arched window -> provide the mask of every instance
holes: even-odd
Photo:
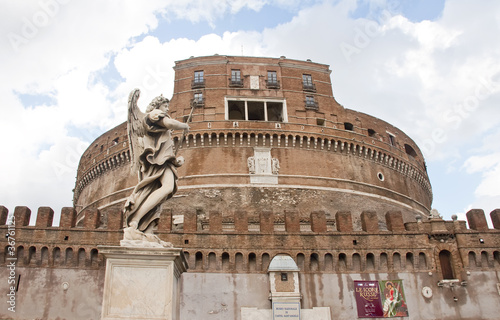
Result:
[[[413,270],[414,268],[414,262],[413,253],[409,252],[406,254],[406,258],[405,269],[408,270]]]
[[[92,267],[97,267],[99,263],[98,258],[98,250],[96,249],[92,249],[90,255],[90,263]],[[188,257],[185,258],[188,259]]]
[[[199,270],[203,269],[203,254],[201,252],[197,252],[195,255],[195,269]]]
[[[421,252],[419,254],[419,269],[427,269],[427,263],[425,253]]]
[[[380,263],[379,261],[380,266],[380,270],[383,271],[387,270],[388,268],[388,258],[387,253],[381,253],[380,256]]]
[[[493,254],[494,260],[494,266],[498,268],[499,266],[500,268],[500,253],[499,251],[495,251]]]
[[[42,266],[47,266],[49,262],[49,256],[48,249],[47,247],[43,247],[41,251],[41,262]]]
[[[23,246],[19,246],[16,251],[17,253],[17,260],[20,265],[25,265],[24,248]]]
[[[354,253],[352,256],[353,271],[361,271],[361,258],[359,254],[358,253]]]
[[[468,254],[469,269],[475,269],[477,266],[476,256],[475,252],[471,251]]]
[[[317,253],[312,253],[310,257],[310,270],[313,271],[318,271],[319,269],[319,258]]]
[[[300,253],[298,254],[297,255],[297,264],[300,270],[305,270],[305,265],[304,260],[305,262],[305,258],[304,254]]]
[[[78,265],[81,266],[85,266],[86,264],[86,253],[84,248],[80,248],[78,252]]]
[[[439,254],[439,258],[441,267],[442,275],[443,279],[455,279],[452,266],[452,261],[451,254],[450,252],[446,250],[442,250]]]
[[[270,257],[268,253],[264,253],[263,255],[262,253],[262,269],[260,270],[265,271],[269,268],[268,267],[270,262]]]
[[[239,271],[244,271],[244,267],[243,254],[241,253],[236,253],[235,260],[236,270]]]
[[[226,252],[225,251],[222,255],[222,270],[226,271],[229,270],[230,258],[228,253]]]
[[[214,252],[210,252],[208,256],[209,266],[209,270],[216,270],[216,254]]]
[[[366,257],[366,269],[369,271],[373,271],[375,268],[375,258],[373,254],[374,253],[368,253]]]
[[[73,249],[71,248],[67,248],[65,254],[65,265],[68,266],[73,265]]]
[[[393,266],[394,270],[400,270],[401,268],[401,258],[400,254],[396,252],[396,253],[393,254]]]
[[[340,253],[338,259],[338,268],[336,269],[343,271],[347,269],[347,263],[346,254],[344,253]]]
[[[255,271],[256,269],[256,254],[254,253],[250,253],[248,257],[249,261],[248,262],[249,267],[249,271]]]
[[[324,255],[324,271],[333,271],[333,258],[332,254],[328,253]]]
[[[481,254],[481,264],[482,268],[487,268],[489,267],[488,254],[486,251],[482,251]]]
[[[28,257],[28,264],[35,264],[36,262],[36,247],[33,246],[29,248]]]
[[[55,247],[53,250],[52,258],[53,260],[53,265],[55,266],[59,266],[61,263],[61,251],[59,247]]]

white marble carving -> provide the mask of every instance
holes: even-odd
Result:
[[[141,245],[145,242],[154,242],[152,246],[171,247],[171,245],[162,241],[154,234],[154,230],[158,223],[160,212],[158,208],[161,203],[175,194],[177,187],[177,179],[176,168],[182,165],[185,160],[181,157],[176,158],[173,141],[171,135],[171,130],[190,130],[188,125],[173,119],[168,115],[169,105],[169,100],[161,96],[155,98],[149,105],[144,114],[137,105],[140,93],[140,89],[134,89],[129,95],[127,127],[132,158],[131,164],[134,171],[138,172],[139,181],[126,202],[124,208],[124,217],[125,227],[122,245],[132,246]]]
[[[279,171],[279,163],[278,159],[272,158],[271,155],[271,148],[255,147],[254,150],[254,157],[249,157],[247,161],[249,169],[251,183],[268,184],[278,184],[278,179],[277,175]]]
[[[430,212],[430,218],[433,219],[442,219],[442,218],[437,209],[432,209]]]
[[[247,160],[247,164],[249,169],[249,173],[251,174],[255,174],[256,173],[255,170],[255,158],[253,157],[249,157]]]
[[[278,174],[279,172],[280,167],[279,162],[280,161],[276,158],[272,158],[272,173],[274,174]]]

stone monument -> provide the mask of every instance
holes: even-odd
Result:
[[[102,319],[110,320],[127,319],[178,319],[179,280],[181,273],[187,270],[186,260],[181,248],[173,248],[172,244],[161,240],[154,233],[160,218],[159,205],[173,196],[177,189],[177,175],[176,168],[183,164],[184,158],[175,156],[171,134],[172,130],[190,130],[188,125],[173,119],[168,116],[169,100],[161,96],[154,98],[143,114],[136,103],[141,93],[137,88],[130,93],[128,107],[128,120],[127,125],[130,149],[132,157],[131,166],[133,170],[138,172],[138,183],[124,205],[124,236],[119,246],[102,246],[98,248],[106,259],[106,269],[102,311]]]
[[[146,113],[142,113],[136,104],[140,94],[140,89],[135,89],[130,94],[129,98],[128,119],[127,126],[132,160],[131,164],[132,170],[137,171],[139,180],[132,193],[126,201],[124,210],[125,220],[124,238],[120,244],[126,246],[133,245],[164,247],[171,247],[171,245],[160,240],[153,232],[158,223],[159,213],[158,207],[160,203],[172,197],[177,190],[177,175],[176,168],[182,165],[184,161],[183,157],[175,158],[173,141],[171,135],[171,130],[190,130],[188,125],[173,119],[167,114],[169,106],[169,100],[161,96],[155,98],[146,109]]]

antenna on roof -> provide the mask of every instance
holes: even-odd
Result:
[[[241,56],[245,55],[243,54],[244,50],[243,49],[243,45],[241,45]]]

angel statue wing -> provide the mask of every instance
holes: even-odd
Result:
[[[140,172],[140,158],[144,151],[144,145],[143,138],[146,133],[143,123],[144,118],[146,114],[142,112],[139,108],[137,104],[140,94],[140,89],[135,89],[129,94],[128,107],[128,116],[127,129],[128,133],[129,143],[131,154],[131,168],[133,171]]]

